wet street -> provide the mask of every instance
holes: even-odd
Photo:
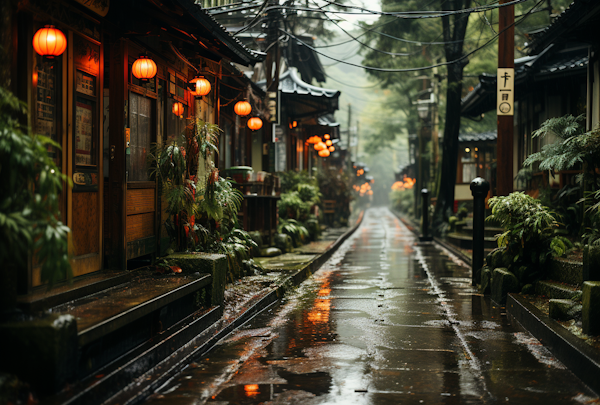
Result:
[[[503,309],[479,294],[470,284],[470,268],[434,244],[418,244],[413,234],[386,208],[368,210],[361,226],[319,271],[283,300],[225,339],[203,358],[199,359],[148,399],[147,404],[416,404],[503,403],[526,404],[572,404],[599,403],[597,396],[573,375],[528,333],[509,321]]]

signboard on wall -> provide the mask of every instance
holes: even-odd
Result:
[[[267,106],[270,114],[269,121],[272,123],[279,123],[279,102],[278,91],[266,91],[267,99]]]

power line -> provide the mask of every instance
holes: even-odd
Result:
[[[427,66],[413,68],[395,69],[390,69],[374,67],[356,64],[338,59],[325,54],[319,51],[313,47],[307,44],[294,35],[280,28],[281,31],[293,38],[318,54],[335,61],[367,70],[391,73],[397,73],[428,70],[432,68],[451,65],[452,64],[457,63],[467,58],[478,51],[482,49],[497,39],[499,35],[507,29],[522,22],[538,5],[546,0],[540,0],[537,4],[528,11],[519,21],[515,22],[493,37],[481,46],[466,54],[452,61],[443,62]]]

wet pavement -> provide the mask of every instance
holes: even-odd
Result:
[[[551,404],[600,403],[597,396],[560,363],[534,338],[507,318],[504,309],[479,294],[470,284],[470,271],[460,260],[433,244],[417,244],[414,236],[385,208],[367,210],[363,223],[322,268],[278,305],[272,307],[219,343],[209,354],[193,363],[149,398],[146,404],[423,404],[478,404],[482,403]]]

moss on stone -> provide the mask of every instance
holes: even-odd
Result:
[[[600,334],[600,281],[586,281],[583,283],[582,306],[582,322],[583,332],[590,335],[596,335]]]
[[[506,301],[508,293],[515,293],[519,292],[519,283],[516,276],[505,268],[496,268],[493,272],[491,292],[491,299],[500,304],[504,304]]]

